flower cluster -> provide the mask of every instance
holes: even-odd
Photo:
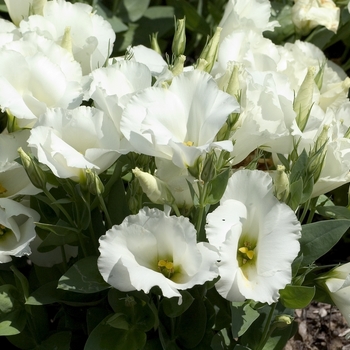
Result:
[[[88,350],[104,340],[96,336],[117,328],[116,338],[136,342],[134,348],[141,348],[158,332],[162,348],[194,348],[202,341],[222,342],[224,330],[231,329],[230,342],[262,350],[275,328],[274,322],[257,331],[261,338],[256,344],[250,338],[237,342],[258,317],[271,321],[272,316],[290,320],[287,310],[307,305],[315,295],[316,287],[331,295],[332,301],[348,314],[348,265],[343,265],[310,282],[314,263],[338,241],[350,225],[350,215],[342,213],[345,218],[338,227],[336,219],[325,222],[323,229],[312,222],[316,209],[322,215],[320,202],[327,203],[326,193],[350,181],[350,103],[348,96],[350,80],[342,69],[329,61],[317,46],[300,40],[279,46],[263,34],[278,28],[279,22],[270,19],[271,5],[269,0],[229,0],[217,29],[194,64],[186,65],[185,19],[177,20],[171,55],[163,56],[153,40],[153,50],[142,45],[130,46],[124,56],[110,57],[116,36],[111,24],[86,4],[61,0],[5,0],[12,22],[0,19],[0,108],[6,123],[0,135],[0,263],[8,263],[25,255],[29,266],[37,266],[31,277],[37,287],[36,291],[24,289],[21,307],[54,303],[81,305],[69,293],[95,294],[89,305],[109,304],[108,312],[95,307],[99,316],[89,324]],[[299,34],[303,36],[318,24],[336,32],[340,11],[332,1],[295,1],[291,15]],[[207,320],[198,341],[188,337],[180,323],[197,312]],[[60,274],[56,287],[64,294],[56,294],[48,284],[40,286],[39,270],[48,267]],[[223,325],[226,318],[233,323],[239,307],[239,315],[253,317],[245,326]],[[306,301],[293,302],[293,292],[305,295]],[[27,326],[13,326],[20,334]],[[3,319],[0,299],[0,326]],[[321,244],[317,233],[325,236]],[[48,289],[52,295],[42,297]]]

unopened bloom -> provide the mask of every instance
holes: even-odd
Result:
[[[207,217],[206,231],[209,242],[220,250],[219,274],[221,278],[216,284],[216,288],[223,297],[231,301],[241,301],[249,299],[270,304],[277,301],[279,296],[279,290],[284,288],[286,284],[291,283],[291,265],[299,251],[299,242],[301,226],[292,210],[285,204],[280,202],[274,197],[271,177],[266,173],[259,171],[241,170],[233,174],[228,183],[227,188],[218,207],[211,213]]]
[[[196,230],[186,217],[167,216],[162,210],[145,208],[136,215],[128,216],[120,225],[116,225],[100,238],[100,256],[98,260],[98,267],[102,276],[107,283],[119,290],[126,292],[136,290],[142,290],[147,294],[153,286],[157,286],[162,290],[163,296],[168,298],[179,297],[179,305],[182,301],[182,297],[179,291],[191,288],[197,284],[202,284],[217,277],[217,269],[215,264],[218,257],[216,250],[207,243],[196,243]]]
[[[32,209],[28,208],[22,204],[13,200],[5,198],[0,198],[0,263],[5,263],[11,261],[11,256],[20,257],[24,255],[29,255],[31,251],[29,244],[36,236],[34,221],[38,221],[39,217],[38,213]]]

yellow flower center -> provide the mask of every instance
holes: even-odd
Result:
[[[254,249],[250,243],[248,242],[244,242],[243,246],[238,249],[238,254],[240,262],[241,260],[242,265],[246,264],[247,262],[252,260],[253,259],[255,254]]]
[[[161,260],[158,261],[158,270],[166,277],[170,279],[174,273],[174,266],[173,262],[166,260],[161,259]]]
[[[5,226],[1,224],[0,225],[0,237],[4,236],[4,235],[10,231],[11,231],[10,229]]]
[[[7,192],[7,189],[5,187],[4,188],[0,182],[0,195],[1,195]]]
[[[192,141],[187,141],[183,143],[185,144],[185,145],[190,147],[194,145],[194,142]]]

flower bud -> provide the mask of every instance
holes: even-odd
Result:
[[[23,166],[30,180],[34,186],[40,189],[45,189],[47,181],[45,172],[41,169],[37,162],[37,161],[34,160],[32,156],[28,154],[20,147],[18,150],[22,163]]]
[[[165,182],[162,181],[149,173],[141,171],[140,169],[136,167],[132,171],[136,178],[138,179],[143,191],[152,202],[156,204],[171,204],[174,202],[174,198]]]
[[[101,180],[97,174],[93,171],[91,169],[87,168],[86,170],[85,168],[85,185],[87,189],[91,194],[100,196],[104,191],[104,186]]]
[[[182,73],[183,71],[184,65],[185,59],[186,61],[186,56],[182,55],[181,55],[176,58],[174,65],[171,70],[174,76],[176,76]]]
[[[274,193],[277,199],[281,201],[285,202],[288,197],[289,193],[289,179],[286,173],[285,172],[285,167],[282,165],[277,165],[277,169],[274,181]]]
[[[216,159],[214,151],[209,154],[207,154],[206,159],[205,157],[203,168],[201,174],[201,180],[205,183],[206,183],[212,180],[216,175],[215,161]]]
[[[217,28],[213,36],[206,45],[203,50],[199,58],[201,59],[205,59],[208,63],[209,64],[205,67],[205,71],[209,73],[211,72],[213,66],[216,61],[218,52],[220,36],[222,29],[221,27],[217,27]]]
[[[201,71],[206,71],[206,67],[210,64],[204,59],[200,58],[197,61],[196,66],[195,68]]]
[[[183,54],[185,50],[186,44],[185,22],[185,18],[181,19],[178,19],[175,24],[175,32],[172,44],[172,51],[174,56],[177,57]]]
[[[294,102],[293,107],[296,114],[296,121],[299,128],[302,132],[305,129],[313,103],[313,93],[315,81],[314,78],[316,69],[313,67],[309,67],[306,75],[302,84],[301,85]]]
[[[310,161],[308,166],[308,170],[314,177],[314,184],[318,180],[322,170],[325,157],[327,152],[328,134],[329,126],[325,125],[323,128],[322,132],[320,134],[317,138],[314,146],[310,153]]]
[[[152,33],[150,37],[150,39],[151,49],[152,49],[161,55],[162,53],[158,43],[157,35],[158,37],[158,32],[155,33]]]
[[[276,316],[274,320],[272,325],[276,328],[284,328],[288,326],[292,323],[293,319],[293,317],[289,315],[283,314],[284,315],[280,315]]]

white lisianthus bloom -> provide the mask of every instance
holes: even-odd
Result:
[[[339,25],[340,15],[340,10],[332,0],[294,0],[294,5],[292,8],[292,20],[294,24],[297,29],[302,35],[306,35],[314,28],[319,25],[325,26],[327,29],[336,33]]]
[[[219,24],[222,29],[221,36],[222,39],[237,29],[248,28],[252,29],[260,33],[267,30],[273,30],[274,27],[279,26],[278,21],[269,22],[271,14],[271,6],[270,1],[264,0],[229,0],[226,6],[224,14]]]
[[[5,3],[9,14],[11,19],[16,26],[18,26],[21,20],[22,20],[28,17],[34,0],[5,0]]]
[[[56,176],[62,178],[70,178],[77,181],[84,178],[84,169],[95,169],[96,173],[101,173],[113,164],[120,154],[118,152],[120,142],[117,131],[111,119],[105,116],[103,112],[95,108],[82,106],[73,110],[56,109],[48,110],[42,117],[35,127],[31,131],[31,135],[28,140],[28,143],[38,160],[49,167]]]
[[[39,221],[39,214],[34,210],[26,207],[21,203],[5,198],[0,198],[0,263],[11,262],[11,256],[20,257],[24,255],[29,255],[31,252],[29,245],[36,235],[34,221]]]
[[[174,78],[169,88],[151,87],[133,96],[123,112],[121,122],[121,131],[137,152],[170,160],[176,165],[183,168],[193,165],[200,156],[214,147],[232,151],[232,141],[214,142],[215,137],[230,113],[239,111],[239,106],[235,98],[219,90],[217,85],[210,75],[201,71],[195,70],[190,72],[182,73]]]
[[[334,303],[340,311],[347,321],[348,325],[350,325],[350,263],[346,263],[335,268],[323,275],[319,279],[319,283],[325,287],[330,296]]]
[[[274,197],[271,177],[266,173],[259,171],[240,170],[233,174],[228,183],[227,188],[217,208],[207,216],[206,232],[209,242],[220,250],[219,274],[221,278],[216,284],[217,291],[225,298],[231,301],[241,301],[249,299],[270,304],[277,301],[279,296],[279,290],[284,288],[286,284],[291,283],[291,264],[296,257],[300,248],[298,240],[301,235],[301,226],[292,210],[285,204],[280,202]]]
[[[288,81],[284,75],[271,72],[269,73],[252,71],[250,74],[246,72],[244,76],[246,83],[246,87],[242,89],[241,98],[241,105],[242,111],[231,137],[234,141],[234,148],[230,155],[233,157],[233,164],[237,164],[243,160],[253,151],[258,147],[263,148],[269,152],[274,152],[283,153],[288,152],[292,147],[292,139],[290,136],[290,130],[295,118],[295,113],[293,107],[294,92],[289,87]]]
[[[81,83],[82,75],[80,66],[73,58],[71,54],[53,42],[37,35],[34,32],[26,35],[20,40],[14,41],[5,45],[0,51],[0,106],[3,111],[7,110],[17,118],[17,122],[20,127],[32,127],[40,116],[45,112],[47,107],[52,108],[56,107],[67,108],[73,108],[80,105],[82,98],[82,90]],[[22,74],[17,74],[19,70]],[[12,69],[15,65],[16,70]]]
[[[18,40],[21,36],[19,32],[17,27],[11,22],[4,19],[0,18],[0,47],[1,47],[7,43],[16,40]]]
[[[120,130],[120,121],[122,112],[129,100],[133,95],[135,93],[151,86],[152,78],[150,70],[143,64],[127,60],[120,60],[112,65],[94,70],[90,75],[91,81],[88,94],[85,98],[88,100],[90,98],[94,100],[94,106],[104,111],[114,122],[119,132]]]
[[[71,49],[75,59],[81,64],[82,70],[84,75],[88,74],[93,70],[103,66],[112,52],[115,39],[115,33],[109,23],[100,16],[93,12],[93,8],[89,5],[77,2],[73,4],[67,1],[61,0],[55,0],[47,2],[43,9],[43,16],[37,15],[29,16],[27,19],[20,22],[20,28],[23,33],[33,31],[61,45],[65,32],[69,27]]]
[[[142,290],[147,294],[153,286],[157,286],[162,290],[163,296],[169,298],[178,297],[181,305],[182,297],[179,291],[191,288],[197,284],[202,284],[217,277],[216,261],[218,257],[217,251],[207,243],[197,243],[196,236],[196,230],[186,217],[167,216],[162,210],[145,208],[136,215],[128,216],[120,225],[116,225],[100,238],[100,256],[98,260],[98,268],[105,281],[117,289],[126,292],[136,290]]]
[[[27,140],[29,136],[29,130],[22,130],[9,134],[4,133],[0,134],[0,198],[12,198],[18,195],[34,195],[40,192],[41,190],[35,187],[28,178],[27,174],[22,165],[14,160],[19,157],[18,150],[19,147],[27,148]]]

